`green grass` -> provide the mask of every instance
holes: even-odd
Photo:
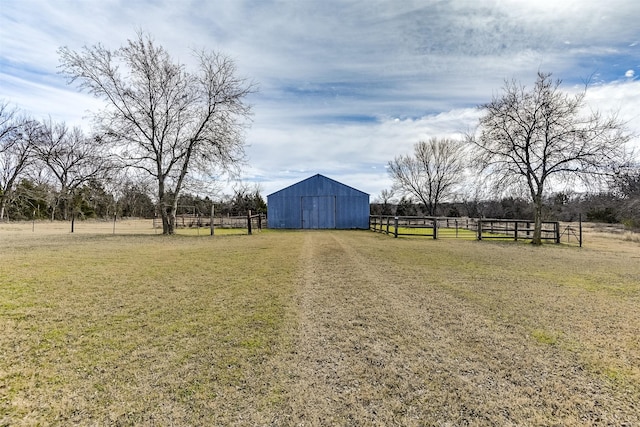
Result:
[[[456,229],[454,228],[439,228],[437,232],[440,238],[448,238],[473,239],[477,238],[477,234],[475,231],[461,228]],[[404,237],[410,237],[406,235],[424,236],[431,237],[433,234],[433,229],[429,228],[401,227],[398,228],[398,233]],[[392,225],[389,229],[391,235],[393,236],[394,228]],[[385,232],[387,227],[382,227]]]
[[[131,424],[150,422],[152,414],[165,413],[164,419],[182,419],[192,423],[200,416],[218,412],[220,422],[231,422],[247,402],[260,399],[244,399],[250,385],[269,394],[269,384],[253,384],[263,374],[261,363],[282,344],[281,331],[294,286],[294,266],[280,262],[282,256],[295,259],[296,243],[272,252],[269,245],[278,244],[279,235],[254,247],[250,236],[228,236],[204,238],[149,236],[67,236],[59,239],[53,249],[50,242],[17,242],[15,247],[2,246],[4,261],[0,270],[3,285],[0,289],[0,348],[0,424],[34,420],[64,424],[84,423],[88,414],[101,422]],[[238,402],[226,409],[218,408],[215,403],[218,396]]]
[[[539,247],[511,242],[413,238],[397,239],[366,231],[263,231],[252,236],[218,233],[213,237],[193,229],[180,230],[177,236],[153,235],[153,230],[125,235],[55,232],[41,234],[14,230],[14,225],[0,233],[0,425],[588,425],[638,423],[637,403],[640,398],[640,344],[638,336],[640,289],[636,242],[593,236],[584,248],[550,245]]]
[[[538,342],[544,344],[553,345],[557,343],[558,339],[558,334],[553,332],[548,331],[543,329],[534,329],[531,334],[534,339]]]
[[[210,236],[210,228],[206,227],[194,227],[190,228],[179,228],[175,231],[177,235],[192,236],[201,236],[203,237]],[[224,228],[216,227],[214,230],[214,236],[244,235],[248,235],[248,230],[245,228]],[[266,229],[261,231],[259,230],[252,230],[252,233],[269,232]]]
[[[461,228],[448,228],[442,227],[437,230],[438,239],[449,239],[454,238],[466,240],[477,240],[477,231]],[[432,238],[433,234],[433,228],[427,228],[405,227],[399,227],[398,230],[399,237],[414,237],[412,236]],[[504,240],[506,241],[513,240],[513,236],[494,234],[492,236],[492,240]],[[390,235],[393,235],[394,228],[390,226]],[[386,231],[386,226],[382,229]]]

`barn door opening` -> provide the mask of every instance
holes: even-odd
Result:
[[[302,220],[302,229],[330,229],[335,228],[335,196],[301,196]]]

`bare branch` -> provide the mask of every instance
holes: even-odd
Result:
[[[630,135],[615,115],[606,117],[597,112],[585,113],[585,91],[573,96],[560,91],[560,80],[553,81],[550,74],[540,72],[533,88],[528,90],[514,82],[506,82],[501,96],[495,96],[491,102],[482,106],[486,113],[480,120],[479,135],[467,137],[475,147],[475,163],[479,168],[493,175],[495,183],[502,189],[525,186],[536,209],[536,233],[533,241],[538,243],[543,197],[553,182],[566,182],[577,179],[587,182],[597,180],[614,172],[626,154],[625,144],[629,141]]]
[[[432,138],[427,141],[420,141],[414,147],[414,156],[400,156],[388,163],[388,170],[396,189],[406,195],[417,198],[426,208],[429,215],[436,215],[437,209],[440,203],[449,198],[455,193],[456,187],[462,180],[466,166],[466,157],[461,143],[455,140]]]
[[[128,41],[123,47],[112,51],[98,45],[74,52],[66,48],[60,49],[62,73],[84,90],[104,100],[108,106],[95,116],[101,135],[118,147],[119,156],[128,166],[148,173],[157,182],[157,197],[162,212],[164,233],[173,233],[173,219],[179,195],[184,187],[187,175],[196,172],[206,174],[214,170],[231,170],[244,159],[244,125],[250,114],[250,106],[243,101],[256,87],[238,76],[234,62],[222,54],[203,50],[195,54],[199,65],[194,72],[187,71],[185,66],[174,61],[164,48],[157,45],[149,35],[139,32],[136,38]]]

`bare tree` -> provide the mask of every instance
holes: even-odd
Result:
[[[5,151],[11,144],[15,137],[15,133],[19,130],[18,109],[10,105],[9,102],[2,100],[0,103],[0,152]]]
[[[43,133],[35,147],[36,156],[50,174],[57,189],[57,195],[52,206],[52,219],[54,218],[56,209],[62,205],[63,219],[68,219],[69,215],[73,213],[73,199],[80,187],[92,181],[102,181],[108,179],[114,166],[105,146],[84,135],[83,131],[77,127],[70,129],[63,123],[55,123],[50,120],[42,125]]]
[[[427,141],[421,141],[415,144],[413,156],[407,155],[399,156],[388,163],[388,171],[394,183],[394,189],[406,195],[416,198],[423,203],[428,214],[432,216],[436,215],[439,204],[453,195],[456,187],[463,180],[466,163],[463,145],[457,140],[432,138]]]
[[[372,214],[374,214],[374,209],[376,215],[392,215],[394,212],[394,207],[393,202],[395,195],[393,189],[383,189],[372,205]]]
[[[620,215],[624,224],[631,227],[640,229],[640,164],[632,164],[627,168],[619,172],[616,176],[613,185],[615,195],[621,199],[622,203],[619,210]]]
[[[476,175],[472,178],[468,177],[464,184],[460,194],[461,202],[465,209],[467,217],[480,218],[485,217],[485,210],[487,202],[490,200],[491,196],[488,191],[484,178]]]
[[[155,210],[155,206],[150,195],[153,195],[153,186],[143,180],[136,180],[128,178],[121,182],[116,192],[118,195],[118,207],[120,212],[123,217],[131,217],[148,218],[153,217]]]
[[[507,81],[500,96],[495,96],[490,103],[481,106],[485,113],[480,120],[478,135],[469,135],[469,139],[476,147],[476,159],[481,169],[492,176],[498,189],[513,189],[525,187],[535,207],[533,244],[541,244],[541,229],[544,192],[555,184],[566,185],[576,178],[588,183],[610,173],[625,157],[625,144],[631,138],[615,115],[606,117],[595,111],[587,111],[585,107],[586,88],[576,95],[570,95],[560,90],[560,80],[553,81],[550,74],[539,72],[535,85],[530,90],[514,81]]]
[[[0,220],[4,219],[7,206],[13,194],[14,187],[31,163],[33,156],[33,143],[38,139],[40,130],[39,124],[35,121],[20,113],[17,109],[13,108],[6,102],[0,102]]]
[[[173,234],[178,197],[184,186],[188,173],[207,173],[217,168],[229,171],[244,158],[243,119],[250,115],[250,108],[243,99],[254,90],[253,85],[237,76],[234,61],[216,52],[202,51],[195,54],[199,66],[194,73],[187,72],[185,66],[174,61],[163,47],[155,45],[151,37],[141,32],[120,49],[110,50],[100,45],[85,47],[78,53],[65,47],[60,49],[62,71],[71,82],[78,81],[80,88],[107,102],[106,109],[96,114],[96,120],[104,137],[119,145],[118,150],[127,166],[144,171],[157,182],[157,197],[162,218],[164,234]]]

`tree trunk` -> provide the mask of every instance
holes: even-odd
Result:
[[[5,197],[1,197],[0,200],[0,221],[2,221],[4,220],[5,212],[5,207],[7,203],[7,199]]]
[[[175,234],[175,229],[177,206],[177,198],[170,202],[167,200],[167,196],[164,196],[161,201],[160,205],[160,209],[163,227],[163,234],[167,235],[171,235]]]
[[[0,221],[3,221],[5,218],[6,206],[8,205],[8,201],[10,196],[9,191],[2,191],[2,189],[0,189]],[[11,187],[12,189],[13,182],[9,182],[6,188],[10,189]]]
[[[169,217],[169,221],[171,229],[171,233],[169,234],[175,234],[176,221],[177,213],[178,198],[177,194],[176,194],[173,199],[168,213]]]
[[[167,205],[165,200],[162,200],[160,209],[163,227],[163,235],[171,235],[175,234],[175,211],[171,205]]]
[[[161,212],[161,217],[163,229],[163,233],[164,235],[171,234],[170,225],[167,212],[166,211],[163,206],[160,210]]]
[[[541,235],[542,229],[542,195],[536,195],[534,202],[534,230],[531,243],[535,245],[541,245],[542,243]]]
[[[173,202],[169,202],[167,193],[166,195],[164,179],[159,179],[158,186],[158,192],[159,208],[161,216],[163,228],[163,235],[171,235],[175,234],[175,210],[173,210]]]
[[[63,216],[63,220],[66,221],[70,219],[69,198],[68,191],[63,187],[62,193],[63,195],[59,200],[59,206],[61,207],[60,211],[61,211]]]

